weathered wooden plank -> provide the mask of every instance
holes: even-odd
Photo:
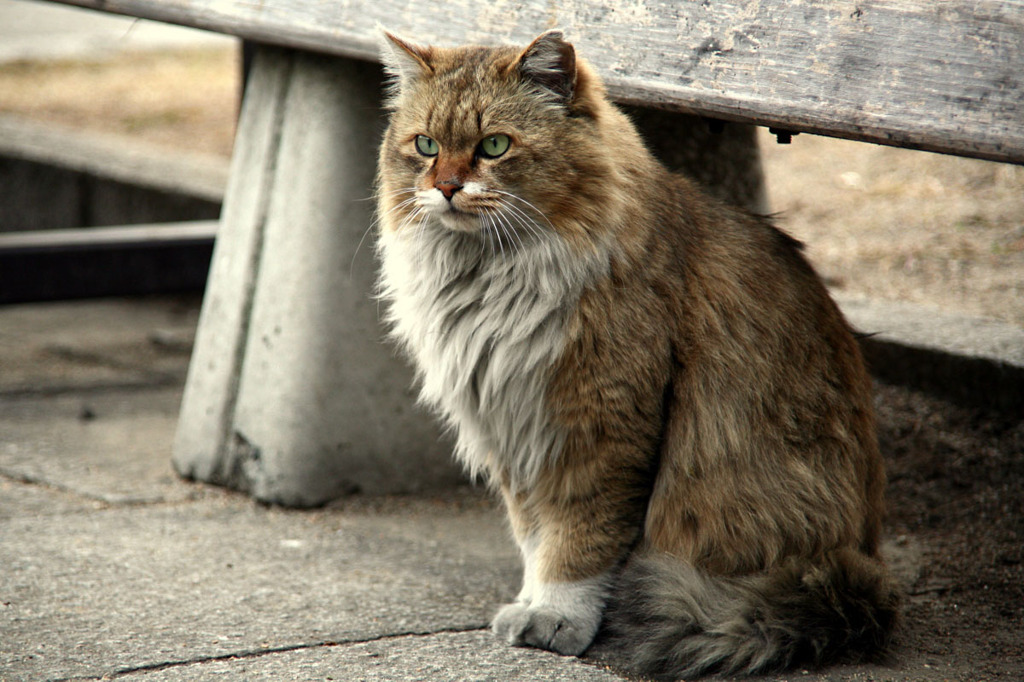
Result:
[[[273,3],[244,0],[58,0],[66,3],[210,29],[255,40],[375,60],[378,23],[423,43],[523,43],[545,28],[560,26],[604,76],[617,99],[787,129],[1024,164],[1024,0],[688,0],[674,3],[651,0],[501,0],[485,3],[465,0],[431,3],[402,0],[277,0]]]

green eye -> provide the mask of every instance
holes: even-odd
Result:
[[[479,146],[479,152],[481,156],[488,158],[496,158],[502,155],[509,149],[511,141],[508,135],[500,134],[484,137]]]
[[[423,135],[417,135],[415,139],[415,145],[418,152],[423,156],[432,157],[438,155],[439,149],[438,144],[433,139]]]

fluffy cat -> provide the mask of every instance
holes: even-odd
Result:
[[[457,456],[502,494],[524,563],[522,590],[494,619],[493,631],[505,641],[579,656],[592,642],[603,620],[640,672],[668,677],[717,672],[753,672],[836,659],[842,653],[865,656],[885,645],[897,611],[897,595],[877,551],[885,479],[876,441],[869,379],[850,329],[793,240],[764,221],[705,196],[691,181],[668,172],[649,154],[629,120],[608,99],[598,78],[556,30],[523,48],[422,47],[388,34],[383,57],[392,79],[388,100],[390,119],[379,157],[381,291],[392,332],[417,365],[422,397],[457,433]]]

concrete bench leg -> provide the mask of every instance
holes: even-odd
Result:
[[[266,47],[255,59],[240,119],[234,158],[174,447],[173,463],[181,475],[247,491],[259,500],[293,506],[314,506],[355,490],[376,493],[406,492],[455,484],[461,477],[431,417],[415,410],[412,373],[384,341],[377,304],[372,298],[375,276],[372,187],[380,131],[380,68],[371,64]]]

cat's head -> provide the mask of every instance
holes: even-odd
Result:
[[[615,182],[605,122],[619,116],[607,101],[602,85],[559,31],[548,31],[524,48],[447,47],[422,47],[387,33],[383,59],[391,80],[387,103],[392,115],[380,154],[380,207],[383,229],[443,229],[496,236],[512,245],[542,236],[549,230],[569,232],[606,209],[607,182]]]

